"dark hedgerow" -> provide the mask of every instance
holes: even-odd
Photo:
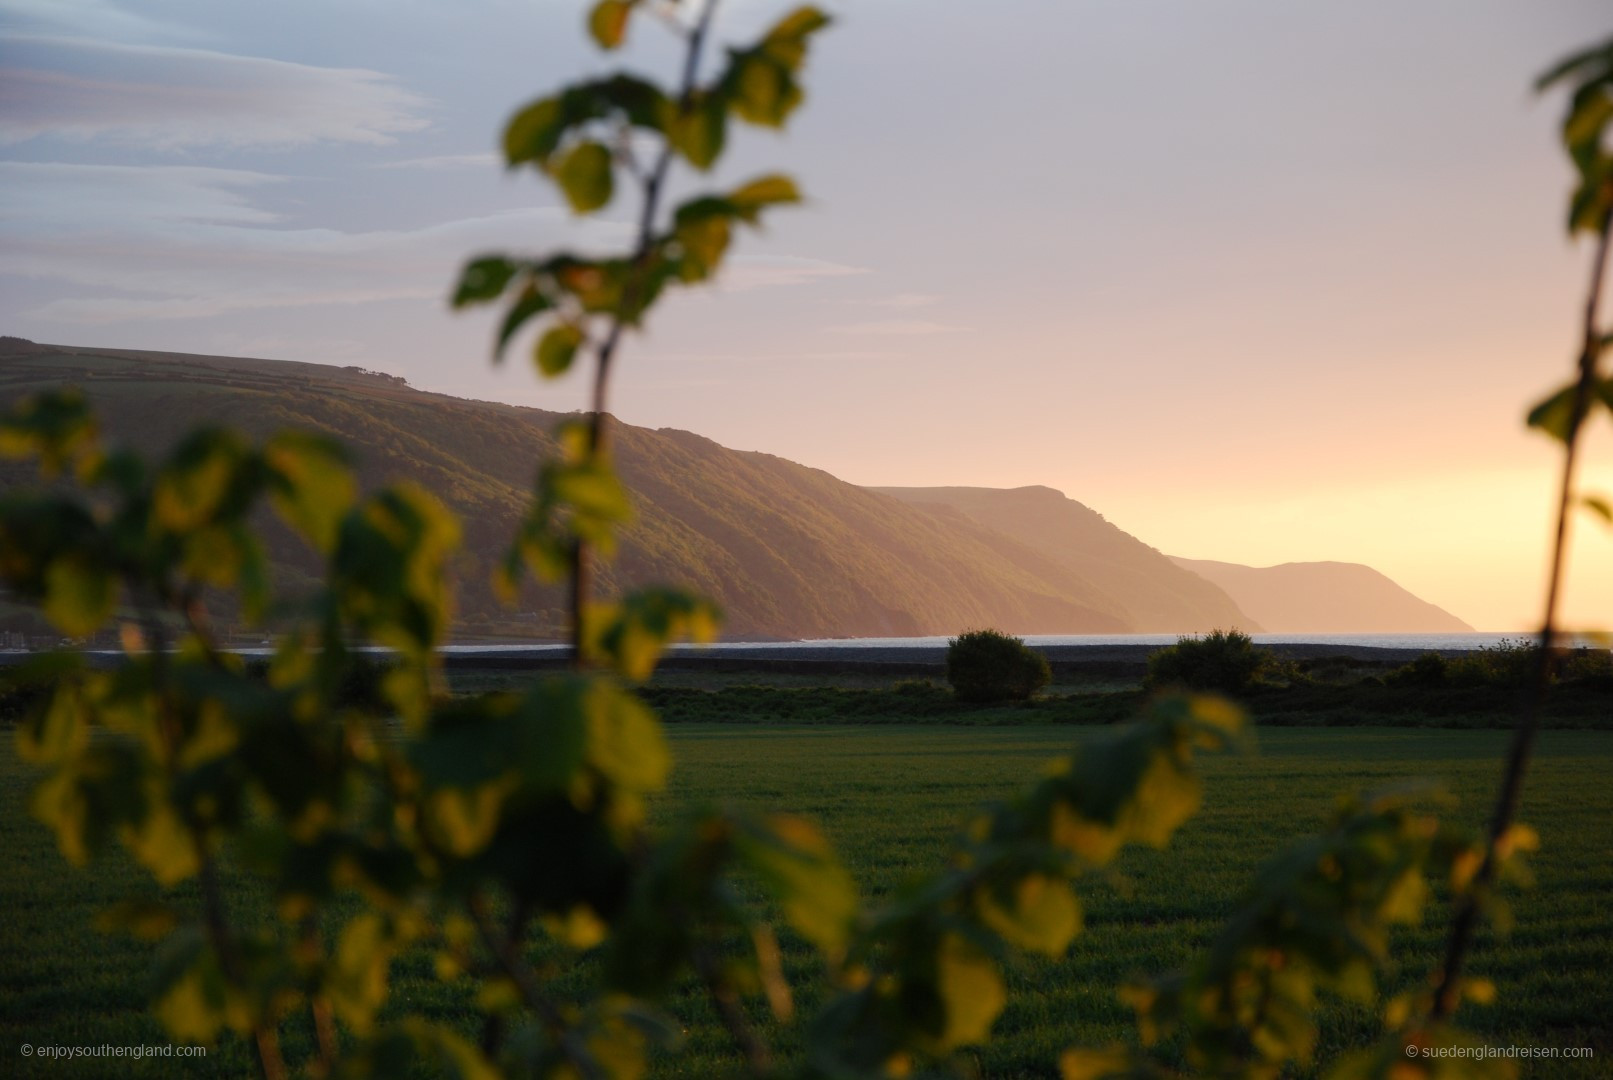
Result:
[[[966,632],[950,640],[947,655],[947,680],[960,700],[972,702],[1026,701],[1049,683],[1051,676],[1049,665],[1043,656],[1026,646],[1021,639],[995,630],[985,629]]]
[[[1181,636],[1175,645],[1160,650],[1150,655],[1145,687],[1149,689],[1180,688],[1197,691],[1212,691],[1234,695],[1246,692],[1272,659],[1270,651],[1256,649],[1250,636],[1234,628],[1227,631],[1216,629],[1202,637]]]

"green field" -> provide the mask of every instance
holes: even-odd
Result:
[[[1064,961],[1021,960],[1010,971],[1011,1005],[996,1027],[999,1038],[978,1055],[983,1076],[1050,1077],[1060,1048],[1127,1038],[1130,1019],[1112,990],[1128,974],[1157,972],[1181,965],[1208,940],[1263,857],[1321,823],[1338,795],[1413,777],[1439,777],[1461,798],[1461,816],[1476,824],[1492,792],[1505,733],[1353,727],[1328,729],[1263,729],[1255,757],[1209,759],[1206,805],[1166,852],[1132,852],[1121,861],[1117,878],[1086,882],[1087,929]],[[977,806],[1017,789],[1047,759],[1091,728],[1049,727],[682,725],[671,728],[679,766],[664,814],[685,803],[717,799],[808,814],[823,823],[873,904],[910,873],[935,866],[957,825]],[[1541,832],[1537,888],[1516,900],[1517,925],[1505,940],[1481,937],[1475,967],[1501,987],[1498,1005],[1464,1012],[1463,1022],[1499,1044],[1596,1048],[1593,1062],[1545,1062],[1526,1076],[1606,1076],[1613,1047],[1613,783],[1613,733],[1558,731],[1545,733],[1526,793],[1522,817]],[[0,976],[0,1052],[7,1067],[35,1076],[234,1076],[249,1069],[243,1046],[220,1046],[204,1061],[46,1062],[20,1057],[21,1044],[165,1043],[143,1011],[152,949],[126,939],[102,936],[89,926],[95,911],[132,888],[150,890],[121,856],[82,871],[68,868],[24,809],[28,776],[8,742],[0,755],[0,830],[9,864],[0,882],[4,968]],[[690,1031],[684,1049],[660,1061],[658,1075],[697,1078],[721,1075],[731,1067],[723,1039],[691,996],[671,1004]],[[403,1004],[471,1024],[462,997],[427,978],[428,960],[409,958],[395,974]],[[1372,1020],[1358,1008],[1331,1005],[1324,1017],[1324,1057],[1360,1041]],[[1436,962],[1442,932],[1434,927],[1406,934],[1398,951],[1404,980],[1416,979]],[[810,984],[813,970],[805,950],[790,950],[791,974]],[[232,902],[243,912],[262,912],[261,899],[239,884]]]

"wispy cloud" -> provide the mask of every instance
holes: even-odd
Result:
[[[734,255],[726,259],[718,281],[721,286],[731,291],[739,291],[762,287],[802,284],[821,279],[856,275],[868,273],[868,269],[819,259],[777,255]]]
[[[414,169],[435,171],[468,168],[489,169],[503,165],[503,161],[496,153],[478,153],[430,156],[402,159],[375,163],[374,167],[386,169]]]
[[[520,247],[543,251],[564,243],[575,251],[619,246],[633,229],[628,223],[594,220],[579,222],[560,206],[498,212],[404,229],[358,231],[283,227],[276,215],[253,201],[254,194],[284,180],[256,172],[176,166],[113,166],[0,162],[0,272],[77,287],[37,309],[35,316],[62,322],[93,323],[207,318],[237,312],[398,301],[441,301],[455,268],[471,253]],[[823,260],[760,256],[732,258],[722,277],[733,290],[796,284],[860,271]]]
[[[427,102],[379,72],[355,68],[329,68],[192,48],[125,44],[60,37],[13,35],[6,37],[4,63],[0,65],[0,144],[47,137],[106,141],[172,150],[203,146],[236,147],[289,147],[323,142],[388,144],[399,134],[423,129]]]
[[[914,292],[905,292],[885,297],[855,301],[858,305],[900,310],[909,310],[930,307],[940,302],[942,298],[933,294]]]
[[[921,336],[965,332],[968,328],[929,320],[909,319],[884,319],[833,325],[826,327],[826,331],[833,333],[884,336]]]
[[[902,353],[879,350],[799,350],[769,352],[764,350],[731,353],[675,351],[655,354],[658,360],[679,364],[734,364],[747,366],[781,364],[849,362],[864,363],[901,357]]]
[[[108,0],[0,0],[0,18],[8,28],[40,32],[61,33],[119,40],[195,39],[200,36],[192,29],[131,12]]]
[[[252,202],[250,190],[282,182],[282,177],[252,171],[194,166],[144,166],[17,162],[0,162],[0,186],[6,194],[0,202],[0,226],[9,241],[24,233],[46,235],[67,232],[137,227],[139,223],[190,222],[269,223],[277,216]]]

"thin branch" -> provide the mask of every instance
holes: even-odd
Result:
[[[318,1055],[320,1075],[328,1076],[334,1068],[339,1052],[339,1039],[330,998],[316,985],[310,988],[308,993],[310,1014],[313,1024]],[[302,946],[308,955],[320,955],[323,951],[318,919],[312,912],[301,920]]]
[[[534,1012],[570,1062],[586,1080],[603,1076],[587,1047],[579,1041],[556,1005],[545,994],[536,974],[520,954],[519,941],[505,938],[498,932],[484,897],[473,892],[466,900],[466,905],[484,943],[502,971],[516,986],[525,1004]]]
[[[483,1053],[490,1058],[495,1056],[507,1034],[501,1012],[489,1011],[484,1019],[481,1043]],[[529,916],[526,903],[516,901],[512,904],[503,940],[516,949],[523,939]]]
[[[202,825],[186,812],[182,817],[198,866],[198,879],[202,895],[204,924],[208,941],[217,956],[225,978],[236,989],[246,989],[245,967],[232,936],[217,873],[217,867]],[[158,728],[163,757],[162,764],[172,791],[178,780],[179,733],[168,683],[169,645],[167,631],[156,608],[131,581],[130,592],[146,630],[147,647],[154,667],[153,680],[158,696]],[[285,1080],[287,1072],[275,1029],[254,1019],[253,1032],[259,1066],[265,1080]],[[159,601],[173,598],[173,590],[162,584],[154,591]],[[196,616],[192,604],[181,604],[182,613],[194,628]],[[211,640],[203,635],[201,639],[211,652]]]
[[[655,227],[665,183],[674,155],[672,143],[666,139],[648,175],[641,177],[642,195],[634,258],[634,272],[624,284],[622,298],[605,336],[597,348],[589,420],[589,453],[597,456],[605,451],[608,439],[608,391],[611,366],[627,324],[626,313],[636,310],[644,284],[643,273],[656,244]],[[580,670],[586,666],[583,652],[585,613],[591,591],[592,569],[588,545],[579,538],[572,543],[569,605],[570,609],[573,665]],[[700,14],[688,32],[679,96],[679,111],[686,114],[694,102],[700,61],[718,0],[706,0]]]
[[[752,1072],[759,1077],[772,1073],[772,1058],[768,1046],[754,1031],[746,1017],[737,994],[731,984],[723,977],[718,959],[707,946],[701,945],[693,949],[692,962],[713,1003],[724,1026],[744,1056]]]
[[[1507,755],[1495,807],[1490,819],[1484,858],[1454,917],[1446,953],[1434,995],[1431,1017],[1438,1022],[1452,1015],[1460,1000],[1461,977],[1485,896],[1497,876],[1497,844],[1513,824],[1551,678],[1557,632],[1558,609],[1579,444],[1579,432],[1592,404],[1597,378],[1597,363],[1600,352],[1599,307],[1613,227],[1613,213],[1604,216],[1598,239],[1587,300],[1584,307],[1582,345],[1559,486],[1553,550],[1534,680]]]

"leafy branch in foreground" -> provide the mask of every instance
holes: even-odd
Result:
[[[706,172],[717,162],[726,144],[730,119],[781,128],[804,98],[797,79],[811,38],[830,21],[816,8],[802,7],[787,15],[750,47],[729,49],[725,69],[709,83],[700,82],[700,68],[717,5],[716,0],[653,7],[685,40],[681,79],[671,92],[627,72],[582,82],[521,108],[506,126],[502,147],[510,169],[531,166],[555,182],[576,214],[596,213],[612,203],[618,168],[639,188],[633,250],[609,257],[563,252],[533,259],[501,254],[480,255],[465,266],[451,300],[457,308],[509,298],[493,354],[500,360],[513,337],[535,322],[542,327],[532,351],[535,368],[546,379],[566,374],[582,354],[593,358],[591,403],[585,422],[562,427],[563,458],[540,469],[535,502],[501,576],[505,592],[513,593],[524,565],[545,580],[569,580],[573,646],[579,665],[590,660],[593,553],[608,557],[614,548],[614,529],[630,517],[627,496],[611,466],[607,406],[612,364],[627,331],[639,328],[668,285],[702,283],[717,274],[737,226],[758,227],[765,209],[801,201],[795,182],[780,174],[763,175],[730,191],[701,194],[682,201],[662,220],[665,189],[675,161]],[[588,23],[595,40],[606,50],[619,46],[640,3],[609,0],[594,7]]]
[[[1560,597],[1570,516],[1577,502],[1611,520],[1604,498],[1577,495],[1576,474],[1583,427],[1598,406],[1613,414],[1613,376],[1603,376],[1598,363],[1610,336],[1600,328],[1599,309],[1613,231],[1613,155],[1607,144],[1613,121],[1613,40],[1565,59],[1537,80],[1539,91],[1566,84],[1571,89],[1569,106],[1562,125],[1562,138],[1578,178],[1567,215],[1570,236],[1584,231],[1596,237],[1574,380],[1530,411],[1527,422],[1563,442],[1564,450],[1557,496],[1555,525],[1536,670],[1506,761],[1489,828],[1489,841],[1471,893],[1457,910],[1431,1011],[1436,1021],[1452,1014],[1461,995],[1461,975],[1479,915],[1504,856],[1545,701],[1550,691]]]
[[[263,1075],[637,1078],[676,1044],[682,1024],[664,1011],[678,985],[697,986],[732,1043],[734,1067],[755,1075],[861,1078],[970,1074],[1008,999],[1005,966],[1020,951],[1061,957],[1083,926],[1077,886],[1132,845],[1165,846],[1201,800],[1195,755],[1242,743],[1243,715],[1220,698],[1159,697],[1138,722],[1090,735],[1022,792],[966,824],[944,864],[869,911],[825,838],[804,818],[706,806],[652,829],[647,807],[666,786],[672,760],[662,725],[635,690],[671,639],[711,634],[716,612],[697,597],[658,587],[597,603],[589,573],[630,511],[610,459],[606,397],[613,357],[668,285],[700,283],[715,273],[735,229],[798,193],[777,175],[662,210],[672,164],[709,169],[723,150],[730,120],[778,127],[802,100],[797,75],[823,14],[800,8],[701,82],[714,6],[605,0],[591,9],[589,32],[612,49],[639,15],[659,12],[684,38],[683,78],[672,93],[627,73],[582,82],[520,110],[505,131],[508,162],[549,175],[579,213],[610,205],[620,172],[639,188],[636,241],[625,255],[480,256],[463,268],[456,306],[508,299],[497,350],[536,321],[535,364],[546,377],[593,358],[593,411],[561,432],[562,458],[540,466],[533,504],[503,575],[512,590],[524,571],[571,582],[576,669],[509,692],[457,699],[444,694],[438,654],[453,606],[448,571],[459,527],[427,493],[401,486],[361,496],[338,446],[291,432],[257,446],[221,429],[193,432],[157,464],[102,447],[83,397],[66,390],[30,400],[0,424],[0,454],[37,459],[49,488],[0,495],[0,580],[72,636],[118,626],[120,663],[98,668],[73,651],[38,659],[26,673],[48,690],[17,734],[22,754],[46,771],[32,804],[73,863],[120,843],[165,891],[109,910],[101,924],[157,942],[156,1015],[175,1040],[244,1036]],[[1490,911],[1534,837],[1509,819],[1532,728],[1526,723],[1508,767],[1510,790],[1484,844],[1449,828],[1417,793],[1381,793],[1345,803],[1328,829],[1269,861],[1207,954],[1181,974],[1127,987],[1142,1045],[1066,1052],[1065,1076],[1277,1076],[1313,1060],[1322,995],[1380,1003],[1394,928],[1417,921],[1439,887],[1472,912]],[[1337,1076],[1490,1076],[1510,1063],[1405,1053],[1464,1041],[1445,1021],[1459,997],[1483,1000],[1488,985],[1459,977],[1467,939],[1455,934],[1444,980],[1382,1004],[1383,1039],[1335,1068]],[[1563,69],[1600,90],[1576,92],[1570,143],[1592,194],[1576,198],[1575,223],[1600,229],[1597,282],[1605,257],[1612,170],[1583,129],[1610,116],[1606,50]],[[325,564],[314,596],[276,607],[256,530],[271,512]],[[814,951],[827,989],[798,1061],[774,1054],[768,1025],[794,1023],[798,996],[781,959],[786,934]],[[207,613],[221,595],[279,630],[265,675],[218,646]],[[429,1020],[389,991],[396,963],[425,957],[444,994],[466,1003],[480,1030]],[[1594,286],[1584,356],[1564,417],[1566,513],[1577,431],[1600,394]],[[392,654],[376,694],[353,702],[342,687],[371,644]],[[195,904],[174,885],[197,882]]]

